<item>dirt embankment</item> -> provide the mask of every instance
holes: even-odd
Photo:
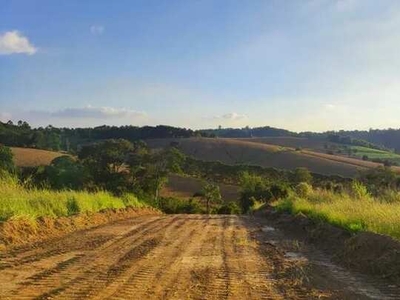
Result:
[[[400,287],[400,242],[388,236],[381,235],[368,232],[364,232],[353,234],[345,230],[329,224],[320,222],[316,222],[301,214],[295,216],[285,213],[279,213],[269,208],[262,212],[267,218],[285,230],[287,234],[301,238],[314,245],[318,248],[331,255],[334,262],[345,267],[365,274],[369,274]]]
[[[42,217],[35,220],[27,218],[16,218],[0,223],[0,250],[8,246],[12,246],[35,242],[53,237],[60,236],[74,231],[86,229],[111,222],[143,215],[158,215],[162,213],[152,208],[145,208],[137,209],[130,207],[123,209],[108,209],[95,213],[85,213],[67,217],[52,218],[50,217]]]

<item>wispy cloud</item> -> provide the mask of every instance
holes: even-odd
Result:
[[[247,115],[243,114],[241,114],[234,112],[230,112],[232,113],[228,113],[221,115],[217,115],[210,118],[211,117],[206,117],[206,119],[222,120],[233,121],[237,121],[247,119]]]
[[[49,113],[51,117],[68,118],[83,118],[100,119],[123,118],[143,117],[147,115],[143,112],[133,110],[124,108],[102,107],[94,107],[90,105],[82,108],[67,108],[53,112]]]
[[[19,31],[13,30],[15,31],[10,31],[0,34],[0,55],[21,54],[25,54],[32,55],[37,52],[37,48],[31,44],[27,37],[23,36]]]
[[[92,25],[90,28],[90,32],[94,35],[99,35],[103,34],[103,33],[105,29],[105,27],[101,25]]]

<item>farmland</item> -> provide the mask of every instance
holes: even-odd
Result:
[[[358,146],[350,146],[351,152],[352,150],[352,155],[361,159],[365,156],[367,156],[369,160],[370,159],[374,159],[389,160],[397,163],[400,164],[400,155],[396,153],[374,149]]]
[[[325,154],[307,150],[297,151],[293,148],[235,139],[218,139],[191,138],[187,139],[170,139],[148,140],[149,147],[158,148],[163,147],[171,143],[177,143],[179,148],[186,154],[207,161],[220,161],[227,164],[242,164],[257,165],[265,167],[271,167],[292,170],[298,167],[306,167],[312,172],[329,175],[339,175],[347,177],[351,177],[356,175],[359,169],[374,168],[381,165],[373,162],[366,162],[357,159]]]
[[[14,156],[14,161],[17,166],[30,167],[44,165],[49,165],[52,160],[65,154],[58,152],[44,150],[28,148],[15,147],[11,147],[12,152]]]

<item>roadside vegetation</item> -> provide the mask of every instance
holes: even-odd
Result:
[[[35,219],[39,217],[64,217],[74,215],[81,213],[93,213],[101,211],[105,209],[120,209],[129,207],[140,208],[148,206],[133,195],[127,194],[117,197],[108,192],[103,191],[93,192],[65,190],[56,191],[47,189],[27,188],[17,181],[18,179],[7,173],[0,174],[0,221],[5,221],[12,218],[25,217]]]
[[[358,179],[353,181],[352,185],[348,188],[331,189],[313,188],[309,183],[301,183],[294,189],[289,192],[288,196],[279,200],[274,202],[273,205],[276,209],[294,214],[302,213],[316,220],[327,222],[346,229],[353,232],[366,231],[388,235],[400,240],[400,204],[399,179],[398,175],[387,169],[382,169],[370,171],[361,174]]]

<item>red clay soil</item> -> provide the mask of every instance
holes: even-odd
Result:
[[[267,219],[248,216],[194,215],[161,215],[157,216],[142,216],[114,222],[91,229],[80,231],[33,245],[28,245],[0,253],[0,299],[180,299],[280,299],[392,299],[360,282],[349,283],[347,278],[337,278],[337,274],[325,266],[315,264],[311,257],[302,256],[304,247],[294,239],[290,239],[281,232],[267,226]]]
[[[66,234],[75,231],[94,227],[114,221],[145,215],[157,215],[161,214],[159,211],[152,208],[145,208],[137,209],[130,207],[123,209],[108,209],[95,213],[88,213],[80,214],[68,217],[51,218],[49,217],[42,217],[35,220],[23,218],[10,219],[10,220],[0,223],[0,249],[5,247],[30,243]]]

